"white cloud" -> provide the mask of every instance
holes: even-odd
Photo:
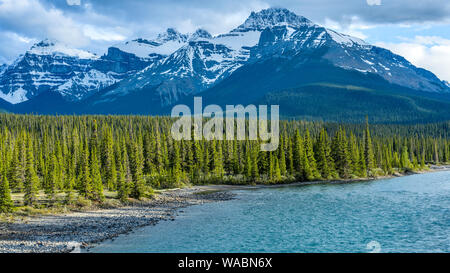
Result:
[[[450,69],[448,69],[450,62],[450,40],[436,36],[417,36],[413,39],[402,39],[406,42],[398,43],[382,43],[384,42],[377,43],[377,45],[391,50],[395,53],[404,57],[413,64],[431,71],[437,75],[442,80],[450,81]]]
[[[99,41],[109,41],[107,42],[116,41],[122,41],[126,39],[127,38],[119,33],[118,33],[113,30],[103,29],[90,25],[86,25],[83,29],[83,33],[92,40]]]
[[[368,36],[362,32],[365,30],[375,27],[376,26],[372,26],[362,23],[359,18],[355,16],[354,16],[348,20],[352,21],[351,22],[347,24],[342,24],[336,21],[326,18],[324,23],[323,25],[328,28],[348,35],[359,38],[364,40],[368,38]]]
[[[2,24],[2,28],[8,31],[15,32],[19,35],[30,37],[37,37],[38,39],[49,38],[60,40],[63,42],[77,46],[88,45],[88,39],[82,32],[78,24],[60,10],[53,8],[46,9],[38,0],[22,0],[18,1],[10,0],[2,0],[0,7],[0,24]]]
[[[77,5],[77,6],[81,5],[81,0],[66,0],[67,4],[71,6]]]
[[[10,41],[14,40],[23,44],[14,50],[0,49],[0,54],[8,54],[8,57],[12,59],[30,47],[30,41],[35,42],[47,38],[57,40],[74,47],[91,49],[89,48],[102,46],[102,53],[105,47],[103,44],[126,39],[130,32],[125,28],[117,27],[110,18],[96,14],[93,10],[89,9],[85,10],[86,15],[91,21],[83,20],[84,17],[69,16],[66,11],[55,7],[43,5],[39,0],[0,0],[0,23],[3,33],[9,33]],[[73,4],[81,3],[81,1],[70,0],[66,3]]]
[[[371,6],[377,5],[377,6],[381,5],[381,2],[383,1],[379,0],[366,0],[367,4]]]

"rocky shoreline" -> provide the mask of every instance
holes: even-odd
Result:
[[[157,224],[161,220],[174,220],[178,209],[188,206],[220,201],[232,200],[236,194],[231,191],[238,190],[253,189],[271,187],[281,187],[320,184],[330,184],[360,182],[383,179],[416,174],[420,174],[411,172],[404,174],[400,174],[383,177],[364,179],[322,181],[300,182],[287,184],[269,185],[225,185],[197,186],[190,188],[167,190],[158,194],[156,198],[149,201],[112,209],[102,209],[84,212],[74,212],[66,214],[32,217],[10,223],[0,223],[0,253],[51,253],[78,252],[82,249],[103,241],[114,238],[121,234],[125,234],[139,227]],[[444,171],[450,171],[450,166],[433,166],[428,170],[421,173]]]
[[[0,223],[0,253],[53,253],[76,252],[91,245],[129,232],[136,228],[155,224],[162,220],[174,220],[178,209],[192,205],[221,201],[231,200],[235,195],[228,191],[202,193],[202,189],[198,187],[164,191],[154,199],[147,202],[124,207],[83,212],[76,212],[60,215],[49,215],[29,218],[9,223]]]

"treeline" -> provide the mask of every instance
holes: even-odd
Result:
[[[119,199],[125,203],[130,198],[139,199],[148,195],[155,188],[170,188],[190,184],[221,183],[233,184],[276,183],[330,179],[345,179],[370,177],[426,168],[428,163],[443,163],[449,161],[448,123],[424,125],[394,125],[342,124],[298,121],[281,121],[280,147],[274,152],[260,152],[261,141],[214,140],[210,141],[174,141],[169,134],[173,120],[167,117],[129,116],[41,116],[0,114],[0,210],[4,212],[13,209],[11,193],[24,193],[23,206],[37,206],[37,193],[42,192],[51,203],[56,201],[56,195],[64,193],[64,202],[69,203],[80,197],[99,202],[103,202],[105,190],[116,192]]]

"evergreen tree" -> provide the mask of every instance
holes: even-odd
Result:
[[[29,138],[27,147],[26,152],[26,163],[25,182],[24,189],[25,193],[24,198],[24,204],[27,206],[31,206],[36,205],[39,181],[39,179],[35,171],[34,164],[34,159],[31,142],[31,139]]]
[[[246,156],[245,167],[245,173],[247,178],[251,178],[252,176],[252,165],[253,167],[252,160],[252,155],[250,151],[249,152],[249,147],[247,146]]]
[[[105,137],[103,145],[102,162],[103,162],[102,167],[102,175],[105,181],[105,184],[109,190],[115,190],[117,177],[117,173],[116,166],[114,158],[114,149],[112,131],[110,128],[107,128]]]
[[[57,184],[58,184],[57,179],[58,179],[57,172],[57,159],[55,154],[52,154],[51,157],[49,164],[47,177],[46,182],[45,192],[47,196],[47,197],[51,203],[55,201],[55,196]]]
[[[285,150],[283,138],[281,138],[281,141],[279,149],[279,164],[278,168],[280,171],[280,176],[283,175],[283,176],[286,175],[286,159]]]
[[[128,196],[128,192],[126,178],[126,174],[124,166],[124,164],[120,164],[120,168],[119,169],[117,183],[118,197],[121,202],[124,203],[127,201]]]
[[[212,162],[212,166],[211,168],[213,172],[216,177],[222,177],[224,172],[223,166],[222,149],[220,142],[213,140],[212,145],[212,157],[213,155]]]
[[[400,164],[401,168],[407,169],[411,169],[411,164],[409,158],[408,149],[406,145],[406,143],[403,147],[402,151],[401,156]]]
[[[256,180],[259,176],[259,170],[258,163],[259,165],[258,158],[258,154],[259,152],[257,147],[253,147],[252,151],[252,155],[251,164],[252,162],[251,175],[254,180]]]
[[[172,168],[172,178],[175,186],[180,186],[182,177],[181,163],[179,147],[177,142],[174,142],[173,155],[172,163],[173,161]]]
[[[291,139],[289,139],[288,146],[288,150],[289,166],[288,170],[289,174],[293,175],[294,173],[294,156],[293,145]]]
[[[317,143],[317,149],[316,147],[317,155],[317,165],[320,172],[322,178],[327,179],[331,178],[331,170],[327,153],[328,146],[327,137],[326,131],[322,128]]]
[[[136,141],[135,140],[132,144],[132,153],[130,165],[131,173],[133,181],[133,184],[131,190],[130,197],[137,199],[139,199],[143,196],[144,192],[144,182],[142,172],[143,164],[142,159],[140,155],[140,150],[138,145]]]
[[[78,187],[80,194],[86,198],[92,196],[92,189],[93,191],[91,176],[90,165],[89,161],[90,155],[88,146],[86,142],[83,148],[83,150],[81,154],[81,165],[80,163],[81,168],[80,173]]]
[[[91,197],[93,200],[100,201],[104,201],[103,184],[101,177],[101,175],[98,157],[97,156],[97,152],[95,146],[92,147],[91,156],[91,160],[90,164],[91,168],[90,167],[91,175],[92,193]]]
[[[306,161],[308,165],[308,169],[306,177],[309,180],[314,180],[320,178],[320,175],[317,169],[316,161],[314,155],[313,145],[309,130],[307,128],[306,131],[304,142],[305,160]]]
[[[365,149],[364,147],[365,155],[365,161],[367,173],[367,176],[371,176],[374,168],[375,168],[374,163],[374,156],[372,143],[369,126],[368,119],[368,117],[366,117],[366,127],[364,136],[365,144]]]
[[[4,213],[12,211],[14,206],[12,201],[11,196],[8,179],[7,178],[6,172],[2,172],[4,173],[0,176],[0,212]]]

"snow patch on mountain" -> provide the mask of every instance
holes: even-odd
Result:
[[[259,61],[276,56],[291,57],[322,48],[326,49],[323,58],[340,67],[365,73],[375,73],[394,83],[419,87],[423,79],[418,77],[418,73],[412,72],[406,77],[401,77],[402,71],[398,71],[402,66],[409,71],[413,68],[407,61],[388,52],[377,49],[360,39],[334,31],[313,23],[307,19],[285,9],[271,8],[257,12],[253,12],[243,24],[225,34],[213,36],[201,28],[192,34],[183,36],[174,30],[169,32],[181,46],[166,57],[155,62],[137,74],[121,82],[117,88],[104,94],[103,98],[114,99],[115,94],[120,97],[136,90],[154,90],[156,98],[161,100],[161,105],[169,105],[182,95],[193,94],[200,92],[212,86],[233,73],[238,69],[251,61]],[[413,82],[406,79],[411,76],[417,77]],[[153,40],[155,48],[162,45]],[[424,84],[427,88],[433,86]],[[166,43],[172,39],[165,39]],[[397,65],[398,69],[393,68]]]
[[[141,58],[149,58],[153,54],[163,55],[166,56],[171,54],[180,48],[187,43],[188,39],[188,35],[181,34],[173,28],[169,28],[163,33],[158,35],[156,39],[150,40],[140,38],[120,44],[112,46],[121,50],[121,51],[133,54]]]
[[[153,43],[147,40],[139,39],[119,44],[113,46],[117,48],[124,52],[131,53],[141,58],[149,58],[151,54],[157,54],[166,56],[171,54],[177,50],[185,44],[185,42],[179,41],[168,41],[162,44],[157,43]]]
[[[7,66],[6,64],[1,64],[0,67],[0,77],[2,75],[5,70],[6,70]]]
[[[353,46],[357,45],[362,46],[370,46],[366,42],[361,39],[347,35],[339,33],[333,30],[327,29],[327,34],[329,34],[333,40],[339,44],[341,44],[347,46]]]
[[[63,84],[58,86],[57,89],[62,96],[66,97],[70,100],[79,100],[84,98],[85,96],[93,91],[97,91],[103,88],[105,88],[117,82],[117,79],[113,75],[113,73],[103,73],[97,70],[93,69],[85,73],[78,73]]]
[[[258,43],[260,38],[261,32],[257,31],[247,31],[243,32],[239,31],[233,31],[227,34],[220,35],[212,39],[209,39],[209,42],[216,44],[220,44],[224,45],[233,50],[242,50],[243,48],[256,46]]]
[[[82,50],[71,48],[60,43],[46,39],[34,45],[23,55],[18,58],[0,74],[0,96],[5,100],[13,104],[21,103],[42,93],[50,91],[59,93],[69,101],[74,101],[83,99],[103,88],[107,87],[122,79],[128,72],[127,62],[121,62],[120,60],[108,59],[104,56],[100,58],[98,56]]]
[[[0,98],[10,103],[15,104],[26,101],[28,100],[27,96],[27,92],[23,87],[19,87],[19,88],[10,93],[6,94],[0,92]]]
[[[296,27],[307,26],[313,25],[313,23],[305,17],[299,16],[292,12],[286,9],[282,8],[268,8],[270,9],[265,9],[258,12],[252,12],[245,22],[234,30],[243,31],[254,30],[261,31],[268,27],[272,27],[277,26],[284,25]]]
[[[83,100],[102,89],[117,83],[117,87],[101,95],[103,99],[114,100],[114,95],[121,96],[134,91],[143,90],[154,93],[155,99],[161,101],[161,105],[169,105],[182,96],[198,93],[218,83],[246,64],[277,58],[294,60],[298,56],[311,54],[312,58],[320,58],[342,68],[367,73],[374,73],[393,83],[419,90],[440,92],[444,90],[450,90],[450,83],[441,81],[432,73],[414,66],[402,57],[384,49],[369,45],[361,39],[342,34],[313,23],[306,18],[282,8],[271,8],[256,12],[252,12],[245,22],[228,33],[214,36],[204,29],[199,29],[191,34],[182,34],[171,27],[153,39],[140,38],[110,47],[107,53],[101,57],[83,50],[71,48],[57,41],[45,40],[35,45],[8,67],[0,66],[0,97],[12,103],[19,103],[47,91],[56,91],[70,101]]]
[[[45,39],[31,47],[28,53],[38,55],[54,55],[61,54],[82,59],[97,59],[100,58],[96,55],[87,51],[71,48],[64,44],[57,41],[54,41],[49,39]]]

